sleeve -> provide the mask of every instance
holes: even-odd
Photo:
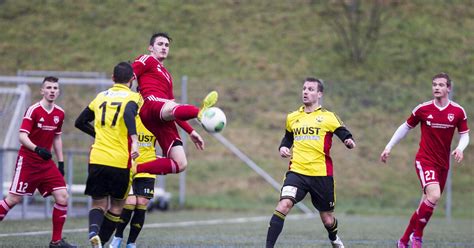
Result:
[[[56,129],[55,134],[58,135],[62,133],[62,128],[64,121],[65,117],[65,113],[63,112],[62,111],[61,120],[60,118],[60,123],[58,124],[58,128]]]
[[[417,126],[421,120],[420,117],[420,106],[422,105],[418,105],[412,112],[412,113],[408,119],[407,118],[406,124],[411,128],[413,128]]]
[[[458,132],[461,134],[470,132],[469,131],[469,129],[467,121],[467,115],[463,108],[461,108],[461,120],[458,122],[457,126]]]
[[[411,128],[406,122],[399,126],[399,127],[395,132],[392,137],[388,144],[386,145],[385,149],[391,149],[398,143],[407,135]]]
[[[284,147],[291,148],[293,145],[294,140],[294,136],[292,131],[291,126],[290,116],[287,116],[286,123],[285,134],[281,141],[279,148]]]
[[[127,128],[129,136],[130,135],[136,135],[137,133],[136,128],[136,124],[135,117],[137,116],[138,108],[137,102],[131,101],[129,101],[126,106],[124,112],[124,116],[123,116],[125,124]]]
[[[34,123],[34,112],[30,109],[32,108],[28,108],[24,115],[20,128],[20,132],[30,133],[33,127]]]
[[[133,63],[132,64],[133,71],[135,75],[135,77],[138,81],[138,77],[142,75],[145,72],[146,64],[145,62],[147,57],[143,55],[142,55],[138,57],[137,57]]]
[[[184,121],[176,119],[177,120],[175,120],[178,125],[189,134],[194,131],[193,127],[186,121]]]
[[[86,107],[81,113],[78,117],[75,122],[75,127],[88,134],[93,137],[95,137],[95,130],[93,125],[89,123],[95,119],[95,117],[94,112],[88,107]]]
[[[334,113],[331,114],[333,114],[333,118],[327,122],[328,124],[328,128],[330,132],[335,133],[335,129],[336,130],[341,127],[344,127],[344,125],[341,119]]]
[[[460,133],[459,143],[457,147],[455,148],[461,150],[461,151],[465,151],[463,150],[468,146],[469,142],[469,134],[467,133],[462,133],[461,135]]]
[[[286,129],[285,134],[281,141],[279,148],[284,147],[291,148],[293,145],[294,139],[293,132],[287,131]]]
[[[343,142],[347,139],[353,139],[353,137],[350,131],[344,126],[339,126],[334,132],[339,139]]]

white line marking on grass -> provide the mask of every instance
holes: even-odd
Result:
[[[177,227],[187,227],[203,225],[235,224],[242,223],[257,222],[269,220],[270,216],[259,216],[255,217],[245,217],[226,219],[200,220],[194,221],[172,222],[165,223],[145,224],[143,228],[154,228]],[[32,232],[10,233],[0,234],[0,238],[3,237],[28,236],[32,236],[43,235],[51,234],[51,231],[36,231]],[[286,219],[297,220],[313,218],[317,215],[311,214],[306,214],[302,215],[296,215],[288,216]],[[67,229],[63,230],[63,233],[87,232],[89,230],[86,228],[79,228],[77,229]]]

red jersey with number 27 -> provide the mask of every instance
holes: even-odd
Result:
[[[48,112],[39,102],[30,106],[25,113],[20,129],[20,132],[24,132],[28,133],[28,136],[35,145],[51,150],[55,135],[62,133],[62,127],[65,113],[63,109],[56,105]],[[23,146],[22,145],[18,154],[30,162],[44,163],[45,161],[38,155],[34,152]]]
[[[419,145],[419,149],[415,159],[428,161],[438,166],[448,169],[449,167],[450,148],[455,128],[457,128],[460,134],[469,132],[466,113],[460,105],[454,102],[450,101],[447,106],[442,108],[435,105],[433,100],[418,105],[412,112],[412,115],[407,119],[406,123],[412,128],[421,122],[421,137]]]
[[[141,55],[135,59],[132,65],[134,73],[138,82],[139,91],[142,96],[146,101],[149,96],[165,99],[174,100],[172,76],[167,70],[157,59],[150,55]]]

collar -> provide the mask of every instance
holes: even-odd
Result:
[[[303,105],[297,110],[300,112],[305,112],[304,109],[305,109],[305,105]],[[310,113],[316,112],[322,109],[322,106],[320,106],[317,108],[312,112]]]
[[[111,88],[118,89],[123,89],[131,91],[132,90],[125,85],[126,84],[114,83],[113,87]]]

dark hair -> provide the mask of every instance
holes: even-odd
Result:
[[[159,32],[154,34],[153,34],[150,39],[149,45],[153,45],[157,37],[162,37],[167,38],[170,43],[172,40],[168,34],[164,32]]]
[[[438,78],[442,78],[446,79],[447,83],[447,87],[451,87],[451,80],[448,74],[443,72],[437,74],[432,78],[432,82],[433,81]]]
[[[127,83],[132,79],[134,75],[132,66],[127,62],[119,62],[114,68],[113,76],[114,78],[114,82],[117,83],[123,83],[121,84]]]
[[[58,82],[58,78],[53,76],[48,76],[44,78],[43,83],[43,85],[46,81],[51,82],[57,83]]]
[[[314,82],[318,84],[318,88],[317,86],[319,92],[323,92],[324,90],[324,83],[322,79],[320,79],[312,77],[308,77],[304,80],[303,84],[305,82]]]

